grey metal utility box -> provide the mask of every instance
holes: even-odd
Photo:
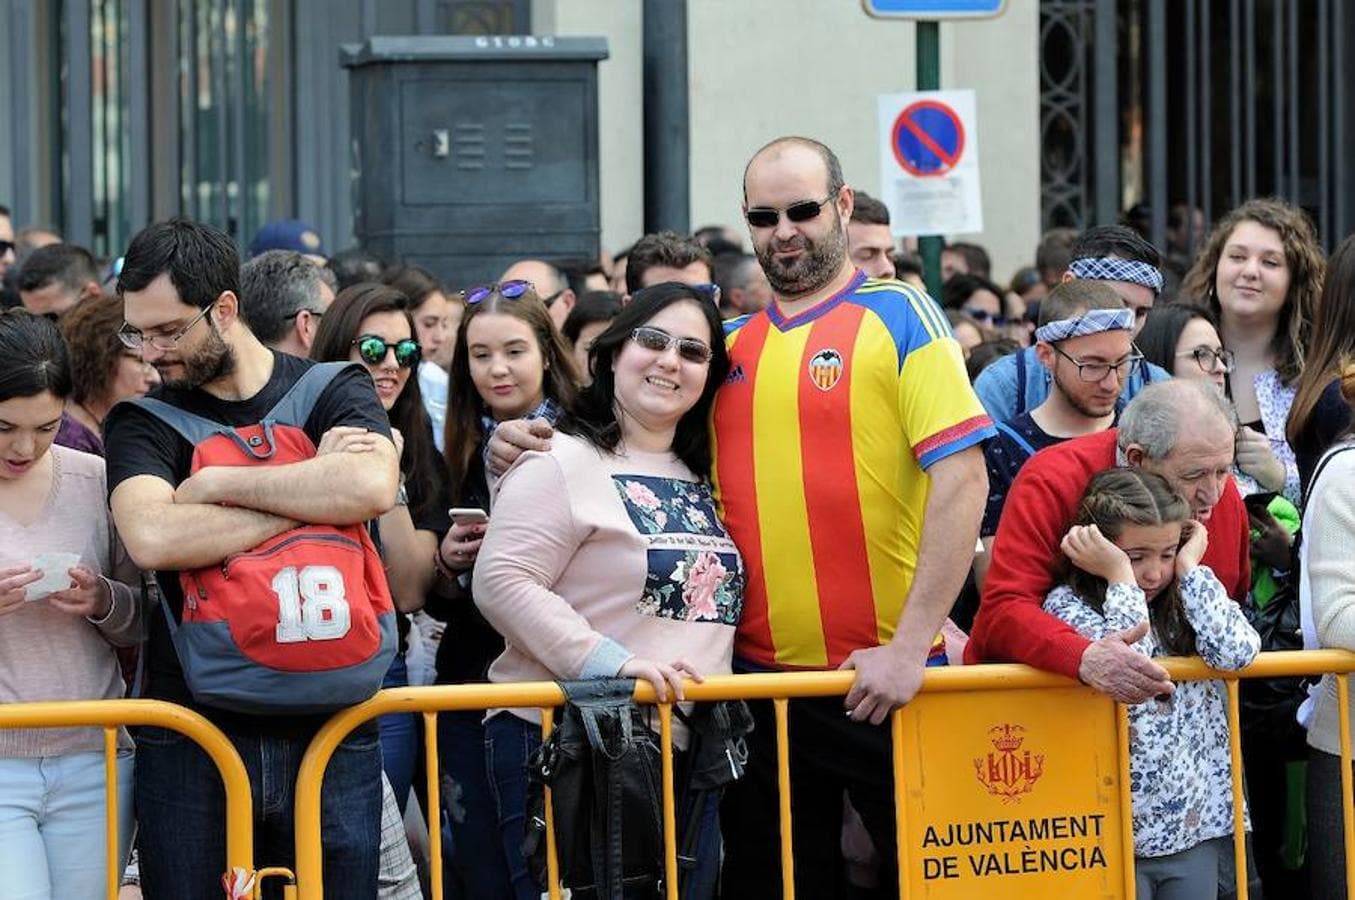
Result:
[[[354,233],[361,245],[386,259],[425,266],[454,289],[495,279],[513,259],[596,257],[599,251],[599,209],[597,63],[608,55],[605,37],[457,36],[374,37],[340,49],[340,63],[348,69],[351,94]]]

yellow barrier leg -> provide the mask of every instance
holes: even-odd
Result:
[[[781,862],[783,885],[783,899],[793,900],[795,894],[792,849],[791,793],[789,773],[788,700],[784,698],[773,699],[776,726],[781,844]]]
[[[676,853],[676,824],[673,776],[672,713],[671,703],[659,704],[661,751],[664,852],[665,875],[667,900],[678,900],[678,875]]]
[[[906,833],[906,787],[904,783],[903,706],[892,711],[891,718],[892,744],[892,763],[894,791],[896,840],[896,851],[898,871],[898,895],[901,899],[907,895],[909,865],[908,861]]]
[[[1132,798],[1130,764],[1128,706],[1116,703],[1117,734],[1119,750],[1119,765],[1121,820],[1126,825],[1121,830],[1121,854],[1124,861],[1123,870],[1124,877],[1123,884],[1124,898],[1134,897],[1136,892],[1135,853],[1132,826]]]
[[[1355,807],[1352,795],[1352,757],[1349,703],[1349,675],[1336,675],[1338,702],[1340,741],[1341,792],[1343,815],[1343,838],[1345,855],[1347,898],[1355,898]]]
[[[443,896],[444,862],[442,852],[442,841],[440,797],[440,771],[437,735],[437,712],[427,712],[423,713],[425,736],[426,772],[428,808],[425,813],[429,834],[430,856],[430,884],[433,897],[439,898]]]
[[[551,792],[547,786],[544,793],[545,803],[547,856],[548,893],[550,900],[560,900],[559,868]],[[553,722],[553,709],[541,708],[543,741],[549,740]]]
[[[118,869],[119,850],[120,846],[118,823],[119,816],[118,801],[117,742],[117,728],[104,728],[105,773],[106,779],[106,887],[109,900],[115,900],[119,891],[120,873]]]
[[[1242,780],[1241,731],[1239,705],[1239,682],[1229,679],[1226,683],[1228,698],[1228,718],[1232,776],[1233,812],[1236,897],[1240,900],[1248,900],[1244,803]]]

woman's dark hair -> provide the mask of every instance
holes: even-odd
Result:
[[[1148,311],[1144,324],[1134,342],[1146,361],[1164,369],[1169,375],[1174,373],[1176,349],[1181,333],[1189,323],[1197,319],[1202,319],[1218,330],[1218,320],[1208,308],[1190,303],[1168,303],[1156,305]]]
[[[473,459],[485,438],[481,418],[487,408],[474,384],[469,367],[468,335],[471,323],[479,316],[491,314],[508,315],[525,323],[536,337],[544,368],[542,387],[543,396],[567,411],[574,403],[577,392],[575,370],[571,356],[540,297],[532,288],[514,299],[504,298],[496,285],[486,299],[468,305],[457,334],[450,374],[444,448],[454,503],[463,496]]]
[[[1324,391],[1332,381],[1342,378],[1343,373],[1355,362],[1355,235],[1351,235],[1341,242],[1328,260],[1320,297],[1315,310],[1312,326],[1312,337],[1303,371],[1296,383],[1296,394],[1291,406],[1286,429],[1287,438],[1291,445],[1299,445]]]
[[[1119,538],[1125,525],[1151,526],[1190,521],[1190,507],[1164,477],[1139,468],[1117,467],[1100,472],[1089,482],[1072,525],[1095,525],[1107,539],[1114,541]],[[1196,634],[1186,617],[1177,579],[1173,579],[1160,596],[1148,602],[1150,622],[1158,643],[1170,655],[1187,656],[1196,654]],[[1078,568],[1064,557],[1062,561],[1065,583],[1085,602],[1099,612],[1103,612],[1107,582]]]
[[[430,271],[417,266],[408,265],[391,267],[381,274],[380,281],[396,290],[408,298],[410,312],[416,312],[434,292],[445,292],[443,285]]]
[[[988,290],[997,299],[1002,310],[1001,314],[1005,316],[1007,303],[1005,298],[1006,292],[999,286],[987,279],[976,275],[962,273],[954,275],[942,285],[942,308],[962,310],[971,297],[980,290]]]
[[[356,284],[342,290],[331,304],[320,321],[311,349],[310,358],[319,361],[348,361],[363,320],[371,315],[392,312],[401,313],[408,323],[411,336],[417,335],[406,296],[388,286],[371,282]],[[414,368],[388,414],[391,425],[399,430],[405,441],[401,469],[412,504],[418,509],[425,504],[441,502],[438,454],[433,441],[431,424],[422,401],[417,372]]]
[[[580,436],[602,450],[614,452],[623,438],[616,412],[614,362],[636,328],[643,326],[662,310],[676,303],[687,302],[696,304],[707,321],[712,354],[704,388],[697,402],[677,423],[672,450],[697,476],[708,479],[712,463],[709,433],[709,416],[715,393],[724,382],[729,370],[729,357],[724,343],[723,326],[718,311],[707,296],[689,286],[674,282],[667,282],[638,290],[606,329],[593,341],[588,360],[595,380],[580,394],[573,413],[561,418],[559,429]]]
[[[70,399],[81,404],[91,401],[100,403],[110,399],[108,395],[121,360],[127,351],[116,334],[124,322],[124,300],[115,296],[105,296],[84,301],[71,308],[59,320],[59,328],[69,350],[72,387]]]
[[[0,368],[0,401],[34,396],[47,392],[64,401],[72,392],[72,382],[67,350],[56,325],[45,317],[33,314],[21,308],[0,311],[0,358],[6,361]]]
[[[1191,268],[1184,277],[1180,290],[1180,299],[1206,305],[1222,320],[1222,315],[1216,287],[1218,265],[1228,240],[1236,228],[1244,222],[1253,222],[1277,233],[1283,246],[1290,277],[1288,296],[1280,313],[1271,347],[1277,373],[1284,385],[1294,385],[1305,367],[1314,316],[1322,286],[1325,263],[1312,221],[1305,211],[1278,198],[1257,198],[1247,201],[1227,214],[1213,229]]]
[[[572,345],[577,342],[580,334],[585,326],[600,322],[609,322],[618,315],[622,307],[622,296],[616,292],[599,290],[585,292],[579,296],[574,306],[569,313],[561,329],[563,335]]]

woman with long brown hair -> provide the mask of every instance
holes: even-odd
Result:
[[[1287,438],[1296,455],[1301,481],[1306,493],[1318,459],[1351,424],[1351,409],[1341,395],[1342,376],[1355,362],[1355,234],[1343,240],[1329,259],[1320,299],[1313,316],[1313,338],[1303,371],[1296,383],[1296,392],[1287,423]]]
[[[1301,499],[1297,465],[1286,437],[1285,425],[1303,367],[1311,333],[1310,323],[1321,288],[1324,262],[1310,218],[1300,209],[1273,197],[1249,200],[1225,216],[1213,230],[1201,254],[1183,281],[1180,299],[1209,307],[1219,320],[1222,342],[1234,355],[1234,367],[1228,378],[1228,392],[1243,424],[1237,442],[1238,485],[1244,495],[1266,491],[1280,492],[1297,505]]]

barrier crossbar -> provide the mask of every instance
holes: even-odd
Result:
[[[94,700],[0,704],[0,729],[74,727],[98,727],[103,729],[106,785],[106,897],[116,900],[122,873],[118,860],[117,729],[122,726],[154,726],[178,732],[198,744],[218,768],[225,788],[226,823],[226,862],[228,871],[239,869],[248,877],[254,876],[253,863],[252,799],[247,772],[238,752],[225,735],[200,714],[171,703],[149,700]]]
[[[335,715],[317,734],[303,758],[296,788],[296,876],[300,900],[323,900],[320,789],[325,768],[339,743],[355,728],[377,716],[392,713],[420,713],[424,718],[427,761],[432,885],[434,896],[442,896],[443,864],[437,826],[439,803],[436,714],[441,711],[536,707],[542,711],[543,736],[550,731],[553,709],[565,702],[561,688],[553,683],[459,685],[388,689],[366,702]],[[1237,898],[1246,900],[1247,894],[1238,682],[1248,679],[1336,674],[1339,698],[1345,857],[1348,899],[1355,900],[1355,807],[1352,803],[1351,748],[1348,675],[1355,670],[1355,653],[1325,650],[1263,653],[1247,668],[1233,673],[1211,669],[1197,658],[1158,658],[1173,681],[1220,680],[1226,682],[1233,782],[1234,845]],[[685,685],[686,701],[773,700],[777,736],[783,897],[794,898],[788,729],[789,699],[846,695],[854,676],[852,672],[798,672],[720,676]],[[985,665],[927,669],[923,681],[924,694],[1066,688],[1078,684],[1061,676],[1020,665]],[[678,900],[670,703],[658,703],[662,760],[665,887],[669,900]],[[892,714],[894,794],[900,898],[907,897],[908,850],[904,836],[903,721],[901,708]],[[1128,776],[1128,707],[1119,704],[1115,720],[1120,764],[1120,807],[1125,823],[1131,821],[1130,780]],[[561,897],[549,792],[547,796],[549,897]],[[1132,831],[1126,827],[1120,851],[1124,854],[1125,896],[1134,896]],[[642,681],[636,685],[635,701],[645,704],[657,704],[651,685]]]

